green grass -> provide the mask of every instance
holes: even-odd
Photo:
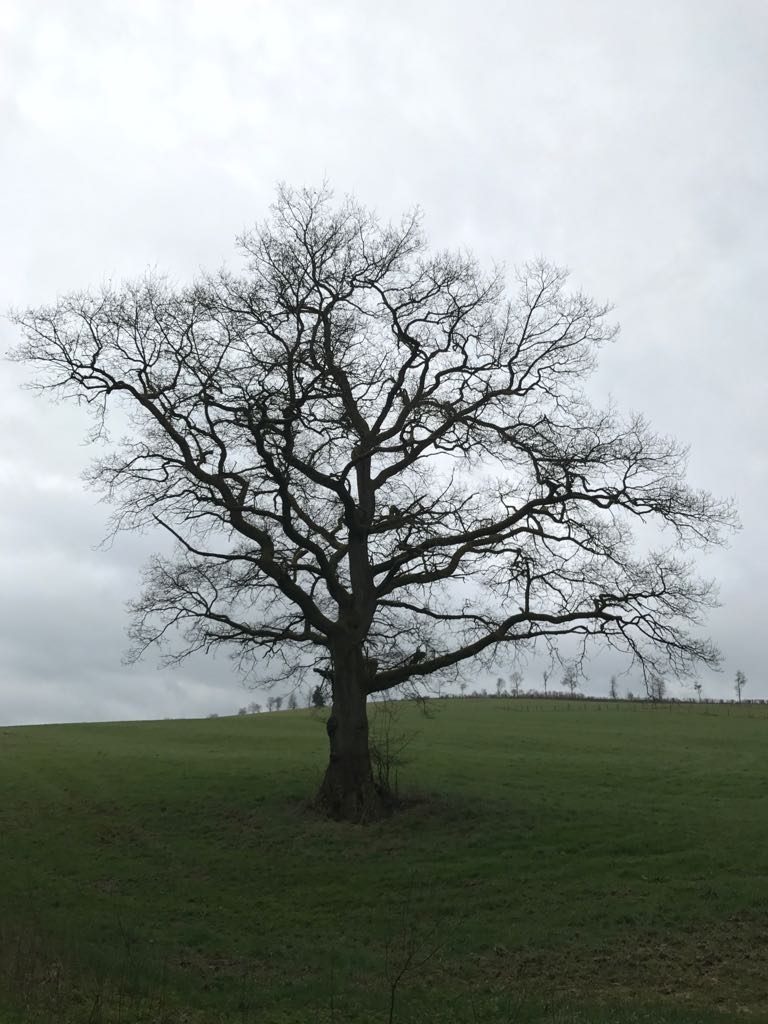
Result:
[[[363,828],[320,820],[307,805],[326,759],[323,723],[309,711],[197,721],[8,728],[0,730],[0,1021],[165,1023],[387,1022],[392,979],[411,949],[417,965],[405,973],[396,991],[394,1021],[640,1024],[768,1020],[768,720],[765,709],[521,701],[452,700],[426,719],[412,705],[399,708],[394,732],[417,731],[399,775],[400,789],[421,798],[389,821]]]

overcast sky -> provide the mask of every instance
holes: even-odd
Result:
[[[691,445],[690,480],[738,503],[744,528],[727,550],[702,559],[701,570],[720,579],[723,607],[711,616],[710,631],[725,655],[723,675],[702,677],[705,695],[730,695],[736,668],[748,674],[747,695],[768,697],[764,635],[768,571],[765,296],[768,278],[768,6],[764,0],[555,0],[487,2],[309,2],[0,0],[0,310],[50,301],[62,292],[139,274],[153,265],[180,281],[236,258],[233,236],[265,215],[277,182],[331,185],[389,216],[420,203],[433,244],[471,247],[484,260],[514,264],[539,254],[571,268],[574,282],[615,305],[622,336],[604,355],[591,393],[648,414],[655,427]],[[139,567],[158,539],[128,537],[98,551],[108,512],[79,481],[92,452],[81,443],[88,422],[77,409],[52,406],[19,389],[25,369],[0,363],[0,723],[229,714],[251,699],[224,657],[166,671],[153,658],[125,667],[125,602],[137,592]],[[15,343],[14,329],[1,322],[0,350]],[[607,683],[599,666],[589,689],[604,693]]]

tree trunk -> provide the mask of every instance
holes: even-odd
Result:
[[[318,796],[318,803],[334,819],[362,823],[382,818],[386,810],[385,801],[374,782],[370,760],[367,713],[366,668],[361,651],[347,649],[333,654],[333,704],[327,726],[330,748],[330,759]]]

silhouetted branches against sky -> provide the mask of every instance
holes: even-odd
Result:
[[[178,627],[185,642],[171,657],[232,644],[243,658],[277,656],[294,667],[309,664],[342,628],[356,628],[378,669],[371,692],[452,669],[471,657],[488,657],[504,646],[556,641],[561,636],[599,637],[652,670],[686,674],[699,663],[717,664],[716,649],[693,630],[714,600],[711,584],[698,579],[677,547],[718,544],[735,522],[732,507],[684,484],[685,450],[651,430],[642,417],[593,408],[580,390],[601,345],[613,337],[608,307],[567,288],[566,273],[541,260],[521,268],[509,299],[502,269],[485,274],[468,253],[429,252],[416,213],[385,226],[351,200],[335,205],[328,190],[280,191],[269,221],[240,237],[244,273],[221,272],[179,289],[159,277],[63,298],[54,306],[18,314],[26,339],[15,354],[39,370],[38,386],[92,405],[98,419],[114,403],[130,411],[129,435],[94,463],[90,478],[114,506],[114,528],[134,530],[159,521],[176,538],[176,555],[155,557],[146,568],[144,594],[133,604],[136,653]],[[673,531],[671,547],[641,557],[635,553],[631,525],[648,522]]]

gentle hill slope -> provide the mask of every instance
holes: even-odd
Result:
[[[768,721],[765,708],[538,702],[488,699],[443,701],[427,719],[412,705],[398,705],[390,734],[412,736],[398,780],[402,792],[422,798],[391,820],[366,828],[321,821],[305,804],[321,777],[326,754],[321,715],[301,711],[199,721],[9,728],[0,730],[0,874],[3,898],[0,934],[0,1021],[315,1022],[388,1021],[393,981],[413,950],[413,962],[395,988],[394,1022],[420,1021],[690,1022],[768,1019]]]

